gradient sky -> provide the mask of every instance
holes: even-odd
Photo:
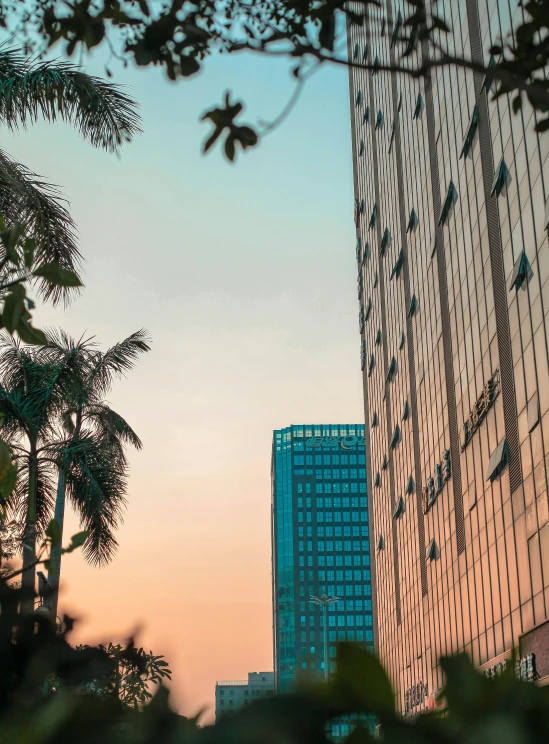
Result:
[[[145,450],[132,455],[128,511],[118,537],[121,546],[112,565],[100,570],[89,568],[79,554],[64,559],[62,608],[82,618],[74,640],[119,640],[139,627],[142,644],[167,657],[174,671],[173,692],[176,709],[188,715],[213,706],[215,679],[244,679],[248,671],[272,670],[270,523],[270,454],[272,430],[294,423],[363,421],[360,368],[349,109],[346,71],[328,69],[311,78],[297,107],[285,124],[231,167],[217,149],[204,158],[199,147],[209,128],[198,122],[199,115],[229,88],[247,101],[247,121],[275,118],[293,90],[285,63],[240,57],[213,60],[199,77],[173,85],[160,72],[113,69],[115,81],[126,83],[141,106],[144,132],[117,157],[92,150],[67,125],[42,125],[16,135],[3,131],[2,147],[35,171],[62,186],[79,229],[80,248],[85,258],[85,293],[66,310],[39,305],[35,313],[36,326],[60,325],[75,336],[87,332],[107,346],[146,326],[153,339],[153,347],[127,379],[115,386],[110,400],[142,436]],[[88,70],[102,74],[102,65],[89,65]],[[68,534],[78,528],[72,517]]]

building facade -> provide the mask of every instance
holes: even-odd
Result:
[[[374,617],[378,652],[397,689],[402,710],[411,715],[425,707],[442,683],[438,657],[464,649],[480,669],[492,670],[517,646],[539,678],[549,675],[549,517],[546,470],[549,465],[549,250],[546,203],[549,185],[549,135],[534,133],[535,116],[527,104],[514,116],[508,95],[492,101],[493,80],[452,66],[434,69],[429,87],[422,78],[349,68],[353,148],[361,363],[363,371],[374,594]],[[516,0],[440,0],[436,10],[452,30],[456,54],[488,65],[490,46],[507,33],[518,9]],[[348,58],[380,65],[418,66],[417,56],[401,59],[400,30],[409,5],[398,0],[387,0],[380,9],[369,5],[366,25],[348,25]]]
[[[228,713],[232,713],[239,709],[247,706],[251,701],[274,694],[274,673],[272,671],[268,672],[248,673],[248,680],[216,681],[215,698],[215,708],[216,720]]]
[[[364,429],[363,424],[337,425],[294,425],[274,432],[272,450],[272,543],[274,664],[276,689],[281,692],[288,690],[299,674],[325,675],[324,611],[309,598],[325,596],[339,599],[331,603],[326,611],[328,647],[326,656],[331,672],[334,667],[335,645],[338,640],[352,640],[373,648],[372,602],[370,576],[370,539],[368,521]]]

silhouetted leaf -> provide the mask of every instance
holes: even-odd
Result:
[[[73,287],[83,286],[77,275],[72,271],[63,268],[53,262],[40,265],[33,273],[34,276],[43,278],[51,284],[56,286]]]

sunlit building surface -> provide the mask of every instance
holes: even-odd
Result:
[[[274,662],[276,687],[281,692],[287,691],[300,673],[323,677],[325,659],[323,609],[309,600],[311,596],[337,598],[326,610],[329,671],[333,671],[337,640],[353,640],[373,649],[372,607],[364,432],[362,424],[331,425],[294,425],[274,432],[272,451],[272,544]]]
[[[526,101],[518,115],[513,115],[508,96],[490,100],[495,84],[489,77],[443,66],[433,71],[431,87],[421,78],[350,69],[361,358],[364,380],[368,482],[373,569],[375,634],[378,652],[398,691],[401,709],[410,716],[429,706],[443,679],[436,659],[450,652],[464,649],[487,674],[497,673],[514,646],[520,648],[520,676],[545,678],[549,673],[549,522],[546,469],[549,464],[549,382],[547,340],[549,332],[549,257],[547,200],[549,135],[534,133],[535,118]],[[488,65],[487,49],[509,30],[516,0],[440,0],[436,9],[455,33],[456,53]],[[349,25],[349,58],[392,65],[404,50],[399,39],[409,4],[388,1],[388,23],[382,23],[381,10],[369,4],[367,25]],[[417,67],[414,54],[400,63]]]

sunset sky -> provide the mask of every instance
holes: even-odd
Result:
[[[119,157],[95,151],[66,125],[42,125],[16,135],[3,131],[2,147],[33,170],[62,186],[79,229],[80,248],[85,258],[85,292],[66,310],[38,305],[34,318],[39,327],[59,325],[74,335],[95,335],[104,348],[145,326],[154,342],[129,378],[115,385],[110,404],[128,419],[145,443],[142,453],[132,453],[128,507],[114,563],[101,570],[89,568],[80,555],[66,556],[61,607],[82,619],[74,640],[117,640],[139,628],[141,642],[156,653],[164,653],[173,668],[173,698],[178,711],[190,715],[213,707],[215,680],[245,678],[248,671],[272,670],[270,519],[270,454],[272,430],[294,423],[362,422],[351,154],[347,75],[343,70],[326,70],[311,79],[295,111],[280,129],[231,167],[217,149],[203,158],[200,143],[210,130],[198,117],[229,88],[247,101],[246,120],[274,119],[292,92],[291,78],[284,63],[242,58],[213,60],[199,77],[173,85],[158,71],[126,71],[113,66],[114,80],[125,83],[141,105],[144,132]],[[102,64],[90,64],[89,70],[102,75]],[[73,517],[66,533],[78,529]]]

